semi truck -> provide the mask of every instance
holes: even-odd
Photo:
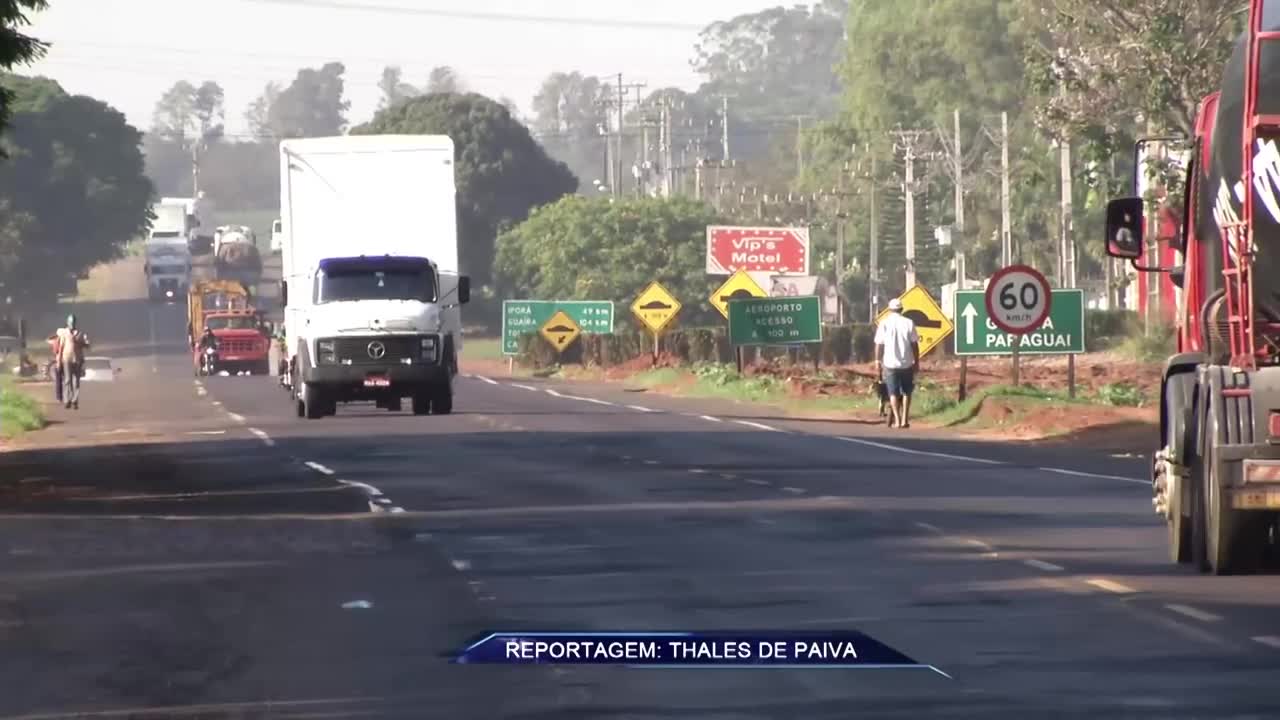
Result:
[[[283,303],[287,362],[281,381],[289,391],[298,416],[313,419],[335,414],[339,403],[373,402],[380,408],[397,412],[408,397],[415,415],[452,413],[458,354],[462,348],[460,305],[469,302],[470,278],[459,274],[454,144],[448,136],[376,135],[285,140],[280,143],[281,181],[282,277],[280,295]]]
[[[1280,530],[1280,297],[1280,123],[1280,2],[1250,1],[1248,29],[1238,41],[1224,71],[1219,89],[1200,102],[1184,178],[1180,232],[1173,238],[1178,262],[1167,268],[1143,260],[1148,250],[1148,208],[1143,196],[1117,198],[1108,204],[1105,227],[1107,253],[1130,261],[1140,272],[1166,273],[1178,288],[1177,349],[1163,365],[1159,436],[1151,470],[1154,509],[1166,522],[1171,562],[1194,564],[1200,571],[1221,574],[1253,571],[1275,554]],[[1144,170],[1137,162],[1135,186]]]
[[[255,286],[262,277],[262,261],[256,242],[256,237],[252,230],[245,226],[221,226],[216,229],[213,238],[213,246],[215,274],[218,279],[229,280],[236,280],[250,287]]]
[[[144,272],[147,278],[149,300],[154,301],[176,302],[187,294],[190,285],[192,260],[187,243],[183,238],[152,237],[144,244]]]

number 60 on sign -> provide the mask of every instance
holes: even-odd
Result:
[[[1025,265],[1012,265],[997,271],[990,280],[984,296],[985,304],[991,322],[1005,332],[1022,335],[1034,331],[1044,323],[1050,312],[1052,297],[1052,291],[1045,277],[1035,269]]]

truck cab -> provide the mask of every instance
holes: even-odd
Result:
[[[203,326],[196,332],[202,335],[204,328],[210,329],[218,341],[218,367],[234,375],[242,372],[265,375],[269,373],[269,363],[270,337],[260,316],[255,310],[246,308],[231,310],[212,310],[204,313]],[[200,366],[199,336],[193,340],[193,362],[197,371]]]
[[[454,336],[445,323],[444,312],[469,301],[469,280],[464,276],[450,293],[457,298],[443,298],[440,272],[434,262],[423,257],[360,256],[322,259],[307,291],[311,297],[302,324],[307,330],[290,371],[299,388],[298,414],[331,414],[338,402],[372,401],[387,409],[398,409],[402,397],[409,397],[416,414],[452,412],[452,383],[457,371],[457,350]]]

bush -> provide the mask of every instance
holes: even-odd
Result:
[[[1137,312],[1128,310],[1085,310],[1085,338],[1088,350],[1097,350],[1114,346],[1123,338],[1130,336],[1139,329]]]
[[[40,405],[36,400],[22,392],[13,389],[8,381],[0,385],[0,434],[9,437],[24,432],[39,429],[45,427],[45,419]]]

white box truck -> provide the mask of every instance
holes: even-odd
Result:
[[[144,244],[144,271],[147,277],[149,298],[153,301],[175,302],[185,299],[191,280],[192,260],[186,240],[181,237],[163,236],[153,236]]]
[[[383,409],[400,410],[402,400],[409,397],[414,414],[447,414],[452,412],[454,379],[462,343],[460,305],[469,302],[470,278],[459,275],[453,141],[446,136],[384,135],[297,139],[281,141],[282,287],[287,361],[281,376],[300,417],[317,418],[336,413],[337,403],[373,401]]]

